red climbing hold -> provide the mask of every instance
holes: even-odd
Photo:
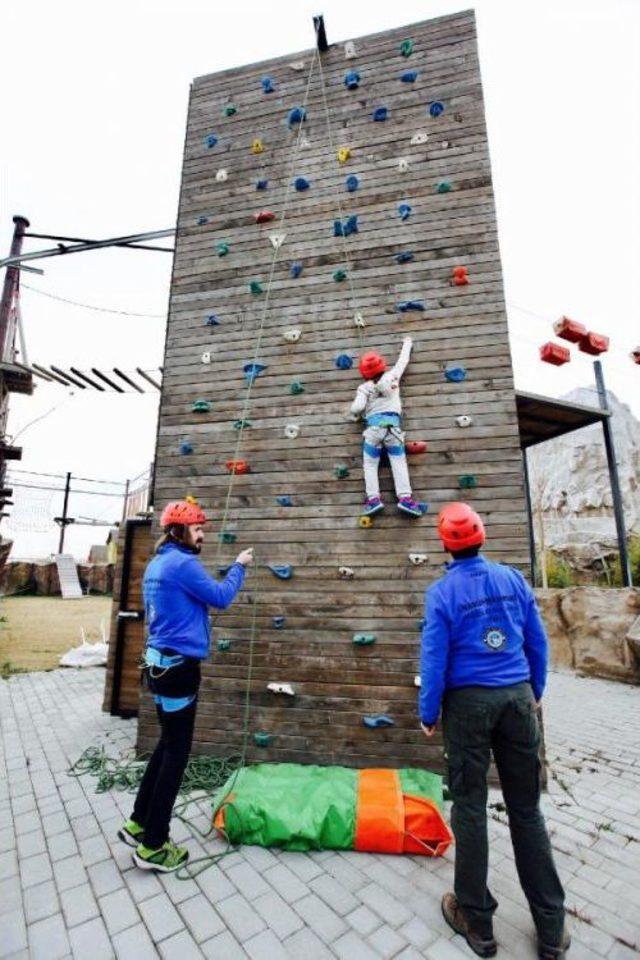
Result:
[[[419,454],[427,452],[427,441],[417,441],[407,441],[405,444],[405,449],[407,454]]]
[[[258,213],[254,214],[254,217],[256,224],[261,224],[270,222],[275,219],[275,215],[272,211],[265,210]]]
[[[631,352],[630,356],[635,364],[640,365],[640,345]]]
[[[553,326],[555,334],[559,337],[573,343],[579,343],[583,337],[587,335],[587,328],[581,323],[564,316],[555,322]]]
[[[244,460],[228,460],[226,463],[226,467],[229,472],[236,475],[242,475],[247,474],[250,470],[249,464]]]
[[[469,284],[468,269],[463,266],[457,266],[453,268],[452,275],[452,285],[460,286]]]
[[[593,332],[589,332],[580,340],[579,347],[579,351],[592,355],[597,356],[609,350],[609,337]]]
[[[552,342],[548,342],[540,347],[540,359],[545,362],[549,363],[556,366],[560,366],[570,361],[571,358],[569,349],[561,345]]]

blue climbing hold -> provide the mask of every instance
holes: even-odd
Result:
[[[256,183],[256,190],[263,191],[268,189],[268,179],[259,179]]]
[[[197,225],[201,226],[206,224],[207,222],[208,224],[208,219],[209,218],[204,215],[200,215],[197,219]]]
[[[304,107],[295,107],[289,112],[288,117],[288,122],[289,126],[290,126],[304,122],[306,119],[306,111]]]
[[[378,122],[382,122],[387,120],[388,112],[387,107],[382,106],[375,109],[373,115],[373,120]]]
[[[334,361],[336,368],[343,370],[347,370],[352,368],[353,364],[353,358],[348,355],[343,353],[337,356]]]
[[[180,444],[179,449],[180,455],[188,455],[193,453],[193,446],[190,441],[184,440]]]
[[[339,220],[334,221],[334,236],[337,237],[342,236],[346,237],[354,233],[359,233],[358,222],[358,215],[350,215],[343,223]]]
[[[289,507],[293,506],[291,497],[288,495],[283,495],[276,498],[278,505],[285,507]]]
[[[443,113],[445,108],[443,103],[439,101],[435,101],[429,104],[429,112],[430,116],[435,118],[439,116]]]
[[[277,577],[283,580],[287,580],[291,578],[293,573],[293,569],[291,565],[268,565],[268,569]]]
[[[371,729],[375,729],[389,727],[395,725],[395,721],[387,715],[381,714],[380,715],[364,716],[362,719],[365,726]]]
[[[426,623],[426,619],[422,619],[417,621],[417,624],[418,630],[422,631],[423,630]]]
[[[406,221],[410,217],[412,210],[411,206],[406,203],[401,203],[398,207],[398,214],[402,221]]]
[[[205,325],[210,326],[217,326],[220,322],[216,314],[209,314],[205,320]]]
[[[272,617],[272,626],[276,629],[282,629],[285,624],[285,617],[281,615]]]
[[[348,192],[355,192],[358,188],[359,184],[359,180],[356,175],[352,174],[346,178],[345,185]]]
[[[243,370],[247,384],[252,384],[262,371],[267,370],[267,366],[257,363],[250,362],[243,366]]]
[[[344,79],[344,84],[349,90],[353,90],[358,89],[360,82],[360,76],[358,72],[354,70],[346,72]]]
[[[303,271],[303,263],[296,261],[291,264],[290,269],[290,276],[295,279],[301,275]]]
[[[219,566],[217,569],[220,576],[226,576],[230,570],[232,566],[232,564],[228,565]]]
[[[215,134],[211,133],[205,137],[205,143],[207,148],[211,148],[215,147],[218,142],[218,138]]]
[[[414,258],[414,254],[409,251],[404,251],[395,255],[396,262],[400,264],[411,262]]]
[[[301,192],[306,190],[310,187],[310,183],[307,178],[300,176],[295,179],[294,184],[295,190]]]
[[[401,81],[405,83],[414,83],[418,76],[418,71],[412,70],[403,72],[400,77]]]
[[[400,312],[421,311],[425,311],[425,304],[423,300],[408,300],[406,301],[402,301],[397,304],[397,310]]]
[[[264,76],[261,80],[262,89],[264,93],[271,93],[275,91],[272,78],[269,76]]]
[[[466,378],[467,372],[465,367],[461,366],[455,366],[453,367],[448,367],[445,371],[445,377],[448,382],[463,382]]]

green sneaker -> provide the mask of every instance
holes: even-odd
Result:
[[[133,861],[140,869],[165,873],[176,871],[189,859],[189,850],[177,846],[172,841],[168,840],[158,849],[151,849],[140,843],[133,854]]]
[[[118,831],[118,837],[129,846],[136,847],[144,841],[144,828],[138,824],[135,820],[129,818]]]

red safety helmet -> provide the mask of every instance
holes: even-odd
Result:
[[[387,367],[386,359],[376,352],[372,351],[362,355],[359,362],[359,370],[362,376],[366,379],[372,379],[386,371]]]
[[[206,520],[205,514],[196,501],[192,499],[171,502],[167,504],[162,513],[160,521],[160,526],[165,529],[175,524],[191,525],[200,524],[204,524]]]
[[[466,549],[470,547],[483,545],[486,538],[484,524],[479,515],[467,504],[463,502],[453,502],[443,506],[438,519],[438,532],[445,549],[451,552]]]

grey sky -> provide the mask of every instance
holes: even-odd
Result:
[[[556,369],[538,362],[538,346],[552,336],[551,321],[564,313],[611,337],[612,351],[604,360],[608,386],[640,416],[640,370],[627,356],[640,340],[638,265],[640,261],[640,4],[632,0],[562,2],[480,0],[475,4],[516,382],[519,387],[554,396],[593,381],[590,360],[576,354],[570,365]],[[173,226],[176,216],[182,147],[190,80],[195,76],[296,51],[311,45],[311,14],[324,11],[330,43],[468,8],[452,1],[374,5],[367,0],[260,3],[164,2],[30,2],[2,5],[3,147],[0,158],[0,250],[8,249],[14,212],[29,216],[34,231],[99,238]],[[151,368],[161,363],[171,261],[167,254],[110,250],[44,261],[45,276],[25,275],[22,282],[49,293],[93,305],[153,315],[135,318],[88,311],[24,289],[22,301],[30,358],[46,364]],[[120,480],[139,474],[153,457],[157,396],[66,395],[63,388],[44,386],[31,398],[13,397],[9,430],[14,433],[58,404],[62,406],[24,432],[21,469]],[[57,547],[57,532],[4,531],[15,536],[14,556],[46,555]],[[117,517],[116,501],[89,496],[73,502],[74,515]],[[67,545],[81,558],[107,531],[70,529]],[[16,491],[16,505],[23,514],[33,493]]]

